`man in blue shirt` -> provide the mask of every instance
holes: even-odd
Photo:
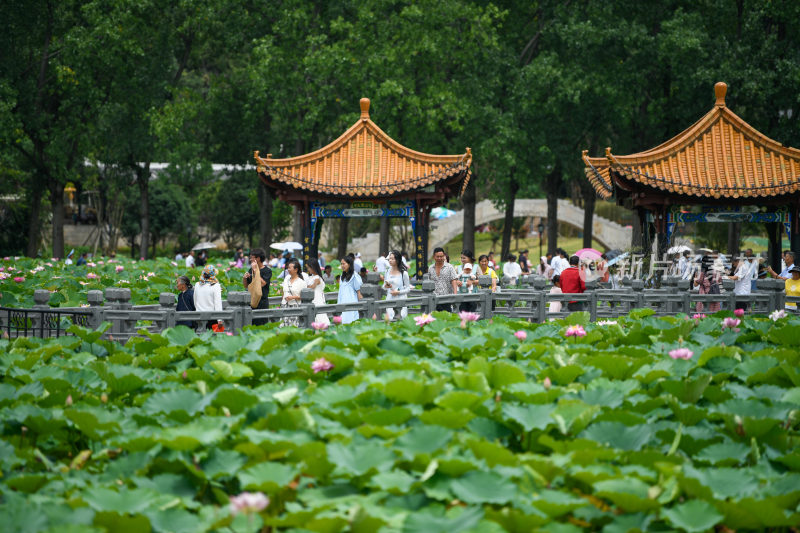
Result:
[[[784,253],[783,257],[785,265],[786,265],[779,275],[772,269],[771,265],[767,267],[768,272],[772,277],[777,278],[782,280],[791,279],[790,269],[794,265],[794,261],[795,257],[793,252],[787,250]]]

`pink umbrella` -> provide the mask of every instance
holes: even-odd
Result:
[[[602,252],[592,248],[585,248],[576,252],[574,255],[577,255],[579,258],[589,260],[600,260]]]

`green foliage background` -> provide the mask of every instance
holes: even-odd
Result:
[[[19,200],[28,222],[24,239],[2,241],[0,252],[37,254],[43,222],[59,213],[58,201],[67,182],[98,190],[103,203],[139,191],[140,203],[125,210],[151,238],[182,237],[185,231],[156,216],[144,217],[142,198],[150,199],[148,162],[165,160],[173,165],[164,177],[188,196],[193,221],[212,226],[230,242],[252,238],[256,176],[251,173],[227,201],[215,183],[210,163],[249,164],[254,149],[282,157],[306,153],[331,141],[358,118],[358,98],[372,98],[372,117],[388,134],[416,150],[453,154],[473,147],[479,197],[506,203],[516,195],[569,194],[583,184],[580,149],[599,155],[607,145],[620,154],[651,148],[690,125],[713,105],[713,83],[729,83],[728,105],[752,125],[786,145],[800,146],[798,95],[800,91],[800,4],[793,1],[671,0],[654,4],[630,0],[571,2],[556,1],[378,0],[331,2],[214,0],[201,3],[161,0],[81,1],[9,3],[0,24],[0,162],[0,188]],[[93,179],[85,161],[104,164],[99,176]],[[57,231],[53,231],[54,254],[63,257]],[[281,215],[278,226],[288,230],[290,219]]]

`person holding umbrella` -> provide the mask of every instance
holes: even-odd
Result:
[[[243,275],[243,287],[247,289],[253,277],[254,270],[258,269],[261,281],[262,289],[262,295],[256,309],[268,309],[269,285],[272,274],[270,267],[265,265],[266,254],[263,249],[253,249],[250,253],[251,268]],[[263,325],[267,323],[267,319],[253,319],[253,325]]]

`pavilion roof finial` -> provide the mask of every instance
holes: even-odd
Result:
[[[717,82],[714,87],[715,91],[716,101],[715,105],[718,107],[726,107],[725,100],[727,89],[727,84],[723,82]]]
[[[369,115],[370,101],[368,98],[362,98],[360,101],[361,115],[361,119],[369,119]]]

